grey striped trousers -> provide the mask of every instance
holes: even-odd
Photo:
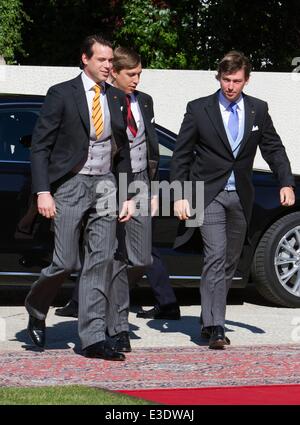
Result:
[[[119,222],[117,231],[118,237],[118,249],[116,252],[111,272],[111,281],[109,293],[108,314],[108,332],[111,337],[122,331],[129,331],[128,317],[130,300],[129,295],[129,288],[127,270],[128,267],[146,267],[150,265],[152,261],[151,253],[152,245],[152,236],[151,217],[149,193],[149,180],[147,170],[134,174],[134,181],[143,181],[148,187],[146,198],[148,214],[146,216],[140,215],[134,216],[127,222],[123,224]]]
[[[204,221],[200,229],[203,241],[204,257],[204,262],[200,284],[201,304],[201,311],[202,321],[204,326],[215,326],[219,325],[224,327],[226,310],[226,298],[240,257],[244,242],[246,233],[247,225],[243,210],[237,192],[235,191],[227,191],[223,190],[216,197],[206,208],[204,212]]]
[[[54,220],[55,242],[52,263],[46,268],[42,270],[39,278],[33,285],[25,301],[25,305],[29,313],[41,320],[45,319],[49,308],[65,278],[72,272],[81,270],[81,264],[79,254],[79,241],[83,220],[85,218],[84,239],[85,250],[79,288],[79,318],[78,327],[83,349],[90,345],[105,339],[105,333],[107,325],[107,298],[109,283],[108,275],[116,246],[116,211],[111,211],[110,214],[103,215],[104,200],[110,198],[111,204],[116,206],[116,186],[115,177],[111,172],[103,176],[91,176],[77,174],[59,186],[54,196],[57,212]],[[103,188],[108,188],[105,196]]]

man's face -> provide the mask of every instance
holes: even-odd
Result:
[[[111,72],[114,79],[114,86],[125,92],[126,94],[130,94],[134,92],[140,80],[140,76],[142,72],[142,67],[140,63],[138,66],[132,69],[122,69],[121,71],[117,72],[113,70]]]
[[[92,47],[93,54],[90,59],[84,53],[82,56],[82,61],[85,66],[84,71],[91,79],[97,83],[104,81],[106,81],[109,75],[112,68],[113,50],[109,46],[105,46],[99,43],[95,42]]]
[[[242,92],[245,85],[247,84],[248,80],[245,76],[245,72],[243,68],[234,73],[229,74],[225,73],[221,73],[220,84],[222,92],[227,99],[228,101],[232,102],[237,100]]]

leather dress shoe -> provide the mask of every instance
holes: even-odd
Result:
[[[208,326],[206,327],[202,327],[201,334],[201,338],[206,339],[210,339],[211,336],[213,331],[214,326]],[[226,344],[224,345],[230,345],[231,343],[230,339],[226,336],[225,335],[225,340]]]
[[[151,319],[177,320],[180,320],[181,316],[180,314],[180,310],[178,304],[173,303],[175,304],[169,304],[161,306],[160,305],[156,305],[151,309],[147,311],[143,310],[142,308],[137,312],[136,317],[140,318]]]
[[[59,316],[68,317],[73,317],[77,318],[78,316],[78,303],[72,299],[68,301],[66,305],[61,308],[57,308],[55,311],[55,315]]]
[[[113,361],[124,361],[125,359],[125,355],[119,352],[113,350],[109,344],[105,341],[101,341],[96,343],[89,346],[84,350],[83,351],[84,356],[90,358],[96,358]]]
[[[40,320],[31,315],[29,315],[29,319],[27,329],[29,335],[33,343],[37,346],[41,348],[44,348],[45,344],[45,320]]]
[[[206,339],[210,339],[212,333],[213,327],[214,326],[209,326],[205,327],[203,326],[201,330],[201,338]]]
[[[112,346],[113,350],[120,352],[130,352],[132,351],[131,347],[130,342],[129,332],[125,331],[123,331],[119,333],[112,338]]]
[[[209,348],[212,349],[223,349],[225,345],[229,345],[228,344],[226,340],[224,328],[222,326],[218,325],[219,326],[213,326],[212,332],[209,341]]]

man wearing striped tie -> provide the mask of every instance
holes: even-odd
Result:
[[[108,284],[107,276],[111,266],[116,243],[116,195],[117,189],[116,178],[121,173],[127,173],[128,183],[132,180],[129,147],[126,133],[127,115],[125,95],[120,91],[105,83],[112,68],[113,51],[111,43],[98,35],[91,35],[84,40],[81,51],[81,68],[83,72],[74,79],[54,86],[49,89],[41,113],[34,131],[32,142],[32,179],[33,191],[36,195],[38,211],[45,217],[54,219],[55,243],[52,262],[47,268],[43,269],[39,278],[33,285],[25,301],[25,305],[29,315],[28,332],[34,344],[42,348],[45,344],[45,321],[48,310],[65,278],[73,271],[78,271],[82,268],[79,256],[79,239],[84,221],[84,258],[80,280],[79,305],[79,332],[84,356],[112,360],[125,360],[124,354],[112,350],[106,339],[107,321],[106,317]],[[133,213],[133,202],[126,199],[120,207],[119,220],[126,222]]]

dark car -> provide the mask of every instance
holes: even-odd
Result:
[[[44,96],[16,95],[0,95],[0,185],[1,215],[0,270],[1,282],[15,284],[19,278],[29,282],[38,275],[41,269],[49,263],[53,244],[53,234],[50,221],[40,216],[36,210],[35,200],[31,193],[30,158],[30,145],[31,135],[43,101]],[[249,243],[245,245],[236,275],[233,282],[233,287],[244,287],[250,279],[254,281],[260,293],[269,300],[283,306],[300,307],[300,178],[296,177],[296,204],[291,208],[280,207],[278,184],[272,173],[254,170],[253,181],[255,188],[255,201],[250,229]],[[158,246],[167,264],[171,279],[174,285],[198,284],[201,277],[201,238],[198,228],[188,243],[174,250],[173,245],[177,233],[178,221],[171,212],[170,216],[161,215],[155,218],[154,231],[154,244]],[[160,144],[160,180],[168,180],[170,163],[175,141],[175,134],[157,125],[157,132]]]

